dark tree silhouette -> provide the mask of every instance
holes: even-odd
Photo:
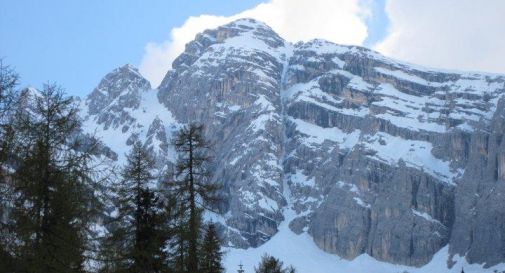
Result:
[[[221,263],[222,258],[223,254],[221,250],[220,241],[214,224],[211,223],[207,225],[205,236],[203,240],[201,251],[201,261],[200,272],[205,273],[223,273],[224,269]]]
[[[76,105],[71,98],[65,97],[62,89],[55,85],[45,85],[41,92],[25,91],[21,93],[12,125],[16,129],[15,143],[16,149],[15,170],[12,175],[13,201],[10,224],[16,240],[11,249],[16,254],[18,270],[25,272],[84,272],[85,252],[88,248],[89,228],[98,209],[99,205],[93,190],[92,180],[89,174],[89,166],[92,154],[92,146],[84,147],[77,135],[80,125]]]
[[[286,268],[283,268],[283,262],[276,258],[267,254],[265,254],[262,258],[261,262],[255,270],[256,273],[294,273],[297,271],[293,268],[295,267],[290,266]]]
[[[180,239],[177,248],[181,250],[179,254],[179,264],[184,264],[185,268],[178,269],[187,272],[198,272],[199,263],[198,258],[199,240],[201,236],[200,230],[202,225],[201,213],[203,208],[213,204],[217,201],[216,192],[219,187],[214,183],[210,183],[209,179],[210,175],[209,168],[210,159],[209,154],[210,145],[204,138],[203,134],[204,126],[191,123],[180,130],[173,144],[178,153],[178,157],[174,181],[169,184],[178,202],[180,224],[183,231],[185,226],[188,230],[178,235]]]
[[[13,146],[14,130],[10,113],[17,96],[16,87],[18,83],[18,74],[8,66],[4,65],[3,60],[0,58],[0,267],[8,271],[13,270],[14,264],[14,259],[11,251],[8,246],[12,240],[12,232],[6,222],[2,221],[8,213],[10,207],[9,202],[12,192],[9,175],[9,169],[6,163],[13,154]]]
[[[164,272],[166,268],[166,256],[164,250],[168,235],[166,214],[160,193],[156,189],[154,172],[154,161],[145,148],[139,142],[135,142],[131,151],[127,157],[127,162],[122,173],[123,179],[118,187],[118,213],[116,226],[107,244],[115,246],[116,254],[111,258],[115,258],[119,261],[111,267],[110,272],[130,272],[141,273]]]

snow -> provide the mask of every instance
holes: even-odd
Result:
[[[301,102],[310,103],[326,109],[330,111],[340,113],[344,115],[362,117],[366,116],[369,112],[368,108],[345,108],[337,105],[343,102],[343,99],[331,95],[321,90],[318,82],[320,77],[318,77],[306,83],[299,83],[292,86],[286,90],[281,90],[281,96],[282,100],[290,104],[297,102]],[[363,82],[358,78],[351,77],[351,81],[355,89],[365,91],[372,87]],[[349,74],[341,73],[347,76]]]
[[[417,76],[408,74],[399,70],[390,70],[376,67],[375,70],[383,74],[388,75],[404,80],[441,89],[428,96],[414,96],[399,91],[390,84],[381,84],[372,92],[383,95],[380,101],[376,101],[371,104],[389,109],[386,113],[380,113],[375,116],[389,121],[394,125],[416,131],[422,130],[443,133],[449,129],[445,125],[434,122],[438,119],[450,118],[461,121],[457,128],[467,131],[472,131],[475,124],[482,121],[487,122],[492,118],[505,83],[493,80],[489,75],[463,75],[455,81],[440,82],[429,82]],[[424,110],[425,106],[432,109],[431,114]],[[447,100],[442,100],[436,97],[447,97]]]
[[[279,210],[279,205],[275,201],[268,197],[257,193],[246,190],[242,191],[241,191],[240,195],[241,203],[250,209],[254,211],[257,210],[257,207],[270,212],[274,212],[278,210]]]
[[[108,232],[107,228],[102,224],[104,223],[95,223],[91,225],[90,230],[96,237],[101,237],[103,238]]]
[[[338,181],[337,184],[338,187],[344,189],[346,188],[350,191],[354,193],[359,194],[360,192],[356,185],[353,184],[340,181]]]
[[[291,117],[287,119],[296,124],[296,127],[299,132],[305,135],[305,137],[302,142],[308,146],[315,147],[315,145],[320,145],[326,140],[338,143],[340,149],[351,149],[358,143],[360,134],[361,133],[358,129],[349,133],[346,133],[336,127],[328,128],[324,128],[300,119],[292,118]]]
[[[306,97],[300,100],[303,101],[314,104],[333,112],[340,113],[344,115],[359,117],[364,117],[369,114],[369,109],[365,107],[359,108],[360,109],[350,108],[336,107],[326,103],[320,102],[312,98]]]
[[[273,178],[276,178],[272,170],[281,169],[275,157],[272,153],[267,153],[263,156],[268,160],[262,159],[259,160],[263,162],[257,162],[251,169],[252,175],[256,178],[257,184],[266,184],[274,187],[278,187],[279,185],[277,181]]]
[[[358,205],[365,208],[370,209],[371,207],[371,205],[363,201],[361,198],[357,197],[353,197],[353,201],[354,199]]]
[[[258,99],[255,102],[256,105],[260,106],[261,109],[265,111],[274,111],[275,109],[272,104],[265,96],[265,95],[260,94],[262,95],[258,95]]]
[[[241,106],[237,105],[231,105],[233,106],[229,106],[228,109],[233,112],[235,112],[241,109]]]
[[[235,157],[230,161],[228,163],[233,166],[234,165],[241,159],[243,155],[240,155]]]
[[[43,97],[42,93],[37,89],[34,87],[30,86],[26,88],[27,91],[30,97],[31,96],[41,98]],[[34,100],[36,99],[34,98],[33,98]]]
[[[339,45],[323,39],[314,39],[303,44],[297,44],[294,46],[298,46],[297,49],[302,50],[309,50],[314,52],[319,55],[328,54],[342,54],[350,52],[353,53],[359,52],[358,48],[354,46]]]
[[[439,223],[437,224],[443,225],[442,223],[432,217],[432,216],[425,212],[421,212],[417,210],[413,209],[412,210],[413,214],[420,217],[425,219],[426,220],[430,222]]]
[[[439,112],[428,113],[422,110],[424,109],[426,102],[432,101],[427,97],[423,97],[411,95],[401,92],[392,85],[388,83],[386,84],[381,84],[374,90],[374,94],[382,95],[381,100],[372,103],[372,105],[383,107],[392,110],[385,113],[377,114],[376,117],[384,119],[401,128],[407,128],[414,131],[423,130],[433,132],[446,132],[446,127],[430,120],[436,119],[440,116]],[[440,102],[434,99],[431,103],[438,102]]]
[[[277,202],[267,197],[263,197],[258,200],[258,206],[263,209],[269,211],[274,212],[278,210],[279,208]]]
[[[428,96],[414,96],[399,91],[389,84],[380,84],[376,89],[361,78],[343,70],[337,69],[327,72],[346,76],[351,80],[346,88],[367,92],[372,91],[377,94],[383,95],[380,101],[374,101],[373,105],[384,107],[388,109],[385,113],[377,113],[376,117],[386,120],[399,127],[417,131],[423,130],[425,131],[443,133],[449,130],[441,121],[447,118],[451,118],[462,121],[456,128],[470,132],[479,121],[489,121],[496,110],[497,103],[505,84],[498,75],[488,74],[463,73],[455,71],[438,71],[389,59],[376,52],[356,47],[339,45],[326,41],[317,39],[303,44],[295,44],[295,50],[313,51],[316,55],[309,57],[315,61],[322,58],[326,54],[337,54],[332,60],[341,68],[345,65],[338,54],[354,54],[363,55],[379,60],[391,65],[391,69],[379,67],[374,68],[378,73],[393,77],[397,79],[431,87],[438,89],[435,93]],[[322,92],[318,84],[319,77],[306,83],[296,84],[284,91],[283,95],[292,102],[301,101],[317,105],[331,111],[354,116],[363,117],[369,114],[368,109],[350,109],[337,106],[341,99]],[[416,75],[416,72],[431,73],[457,73],[462,75],[454,81],[438,82],[429,81]],[[470,99],[454,98],[458,96],[468,96],[468,94],[480,96],[476,99]],[[293,64],[291,70],[304,70],[303,66]],[[448,97],[447,101],[438,99],[434,96]],[[486,103],[481,99],[484,95],[490,97]],[[431,112],[425,111],[425,106],[435,110]],[[483,103],[487,104],[483,109]],[[444,115],[450,109],[449,113]]]
[[[130,151],[126,143],[129,137],[133,134],[137,134],[140,141],[145,142],[147,131],[150,125],[156,118],[160,118],[165,125],[166,136],[169,137],[180,128],[180,124],[175,119],[167,108],[158,101],[157,94],[157,89],[141,92],[141,102],[139,107],[135,109],[129,108],[121,109],[135,119],[134,124],[125,124],[131,127],[126,133],[122,133],[122,125],[116,128],[110,127],[106,130],[103,125],[97,123],[96,116],[88,116],[83,123],[83,130],[88,133],[96,135],[102,142],[118,154],[118,163],[123,164],[126,158],[126,154]],[[176,154],[174,148],[169,145],[169,149],[167,155],[170,161],[175,162],[176,158]],[[109,107],[104,108],[104,111],[109,111]],[[110,105],[118,102],[115,99]],[[80,107],[86,109],[85,105]],[[88,111],[83,111],[84,115]]]
[[[332,60],[333,62],[337,64],[340,69],[344,69],[343,68],[345,64],[345,61],[344,61],[337,57],[334,57]]]
[[[226,38],[220,42],[209,46],[206,50],[193,65],[197,67],[207,66],[214,66],[223,62],[232,60],[232,58],[239,58],[241,62],[247,61],[249,59],[244,57],[252,56],[256,53],[266,53],[272,56],[281,62],[282,57],[288,47],[283,46],[275,47],[269,46],[267,42],[278,42],[283,40],[272,40],[272,37],[259,34],[262,30],[271,31],[269,27],[263,24],[253,23],[246,20],[239,21],[236,21],[224,27],[228,28],[237,29],[241,34]],[[254,73],[258,72],[258,77],[263,78],[271,78],[259,67],[260,69],[250,71]],[[255,67],[257,64],[252,62]]]
[[[260,131],[264,131],[266,128],[266,124],[269,122],[275,121],[279,119],[279,115],[276,113],[272,111],[264,113],[263,113],[258,116],[258,117],[251,121],[251,123],[248,128],[249,128],[255,133]]]
[[[300,64],[292,64],[294,65],[289,65],[289,69],[292,70],[296,70],[303,71],[305,70],[305,66],[304,66]]]
[[[315,181],[314,177],[310,178],[303,174],[303,171],[299,170],[295,170],[297,171],[293,174],[289,174],[288,176],[288,180],[295,184],[310,187],[315,187]]]
[[[490,81],[489,75],[483,75],[476,74],[471,76],[469,75],[465,75],[457,80],[451,83],[451,85],[453,92],[457,92],[472,93],[476,94],[491,93],[503,89],[505,83],[496,81]]]
[[[380,84],[374,92],[374,94],[380,94],[385,96],[388,97],[394,98],[403,102],[418,106],[423,106],[425,102],[425,98],[417,96],[411,95],[401,92],[398,90],[392,85],[388,83],[384,84]]]
[[[375,87],[360,77],[339,69],[329,70],[326,74],[337,74],[342,75],[350,79],[347,88],[367,93],[373,92],[379,100],[372,101],[371,105],[380,107],[378,112],[374,113],[367,107],[353,108],[342,107],[344,101],[342,97],[327,93],[321,90],[319,83],[321,76],[315,78],[308,82],[294,84],[285,90],[281,90],[281,98],[289,104],[300,102],[316,105],[330,111],[350,116],[363,117],[372,114],[376,117],[390,122],[397,127],[404,128],[414,131],[423,131],[439,133],[444,133],[451,129],[444,121],[449,118],[461,121],[455,128],[467,131],[473,131],[476,125],[481,121],[488,122],[492,117],[495,111],[505,83],[496,76],[484,74],[464,74],[454,81],[438,82],[428,81],[414,74],[415,70],[403,64],[387,61],[399,69],[387,69],[380,67],[373,68],[379,73],[403,80],[435,88],[434,92],[428,95],[413,95],[402,92],[389,83],[382,83]],[[317,55],[311,57],[316,61],[323,54],[337,53],[372,54],[374,58],[378,58],[374,52],[351,47],[341,46],[320,40],[315,40],[302,45],[298,45],[297,50],[313,50]],[[290,66],[290,70],[304,70],[303,66],[296,64]],[[337,55],[333,60],[338,63],[339,59]],[[412,73],[401,71],[399,67]],[[443,100],[439,98],[447,98]]]
[[[460,273],[462,268],[468,273],[490,273],[496,270],[505,270],[505,264],[501,264],[487,269],[483,269],[482,265],[475,264],[469,265],[463,257],[457,255],[452,258],[455,264],[451,269],[447,269],[448,252],[449,246],[445,246],[436,253],[431,261],[426,265],[419,268],[394,264],[378,261],[366,254],[363,254],[350,261],[341,258],[336,255],[325,252],[317,247],[310,235],[305,232],[299,235],[292,232],[287,224],[297,216],[294,211],[288,209],[284,211],[285,220],[279,226],[279,232],[268,241],[257,248],[241,249],[226,247],[225,254],[223,262],[227,273],[235,273],[239,264],[243,264],[246,273],[254,273],[254,268],[260,261],[262,255],[268,254],[280,259],[286,265],[293,265],[299,273],[418,273],[432,273],[437,272]]]
[[[114,71],[117,72],[117,70],[125,68],[129,70],[129,71],[133,73],[140,78],[144,78],[143,77],[139,72],[137,68],[131,64],[127,64],[122,67]]]
[[[410,74],[408,74],[400,70],[390,70],[383,68],[379,67],[375,67],[375,70],[380,73],[386,75],[392,76],[398,79],[408,81],[422,85],[429,86],[438,87],[442,85],[441,83],[434,82],[430,82],[418,76]]]
[[[351,183],[347,183],[342,181],[338,181],[336,184],[339,188],[350,191],[351,192],[355,194],[356,196],[353,197],[353,199],[358,205],[367,209],[371,209],[371,205],[362,200],[359,196],[361,195],[361,193],[357,186]]]
[[[426,131],[431,132],[443,133],[447,131],[445,125],[442,125],[435,122],[424,122],[414,118],[402,116],[398,116],[390,112],[381,114],[377,114],[376,117],[389,121],[394,125],[402,128],[406,128],[414,131],[418,131],[422,130]],[[425,120],[427,119],[422,117],[431,116],[428,114],[421,114],[421,120]]]
[[[340,74],[350,78],[348,88],[365,92],[373,92],[382,100],[372,102],[376,106],[387,108],[386,112],[375,116],[389,121],[396,126],[417,131],[447,132],[446,126],[435,122],[448,102],[438,99],[435,95],[459,94],[490,95],[490,111],[479,110],[474,106],[481,101],[459,98],[454,100],[457,106],[448,117],[478,122],[483,117],[489,119],[495,111],[498,95],[493,94],[503,88],[503,82],[489,82],[487,76],[468,74],[453,82],[440,83],[428,81],[418,76],[395,69],[374,68],[378,72],[402,80],[433,87],[450,86],[450,91],[437,90],[433,96],[415,96],[401,92],[389,84],[381,84],[377,87],[346,71],[336,70],[327,72]],[[380,262],[365,254],[348,261],[318,248],[308,233],[297,235],[290,230],[287,224],[298,215],[289,208],[284,211],[285,220],[280,224],[278,233],[269,241],[257,248],[243,249],[228,248],[224,261],[228,272],[235,272],[239,263],[243,263],[247,272],[253,272],[253,268],[260,260],[261,255],[268,253],[297,268],[299,273],[335,273],[346,272],[397,273],[459,272],[463,266],[466,273],[489,272],[496,270],[505,270],[505,264],[484,270],[481,265],[468,265],[463,257],[457,256],[453,258],[457,265],[447,270],[448,246],[442,248],[426,266],[417,268]],[[346,64],[337,54],[364,54],[391,64],[395,67],[431,71],[424,68],[390,60],[375,52],[357,47],[337,45],[323,40],[315,40],[294,48],[289,43],[277,48],[269,47],[263,38],[259,38],[254,32],[265,26],[248,20],[235,21],[235,26],[241,29],[242,33],[210,46],[193,65],[197,74],[203,75],[202,67],[218,66],[227,61],[238,61],[250,66],[248,71],[257,75],[262,84],[274,87],[275,79],[269,71],[275,69],[268,62],[263,68],[247,59],[255,53],[267,53],[284,64],[281,82],[285,82],[286,70],[306,70],[302,65],[287,65],[294,50],[309,50],[317,53],[311,61],[317,61],[330,54],[331,59],[341,70]],[[337,143],[340,149],[351,149],[360,143],[376,153],[368,157],[391,164],[398,164],[402,159],[407,166],[421,170],[447,183],[454,185],[453,179],[461,175],[463,170],[452,170],[449,162],[435,157],[431,152],[433,148],[431,142],[408,140],[383,133],[361,137],[361,131],[344,132],[338,127],[324,128],[304,120],[286,117],[283,109],[283,117],[294,123],[302,135],[301,140],[307,146],[318,147],[327,141]],[[171,114],[157,99],[155,90],[150,90],[142,93],[141,106],[137,109],[122,109],[136,119],[127,133],[121,133],[121,127],[105,129],[95,124],[96,120],[92,117],[85,122],[86,132],[96,132],[106,145],[119,154],[119,162],[124,161],[124,155],[127,151],[126,142],[131,133],[137,133],[141,140],[145,140],[148,126],[158,116],[166,125],[165,130],[169,138],[180,126]],[[317,78],[309,82],[296,84],[285,90],[281,87],[282,108],[287,103],[301,102],[313,104],[333,112],[351,116],[362,117],[371,114],[366,107],[356,109],[339,106],[343,99],[321,91]],[[250,168],[258,185],[284,189],[284,196],[289,200],[291,194],[285,180],[283,187],[270,177],[280,169],[282,159],[267,155],[266,163]],[[261,111],[249,126],[255,133],[264,130],[268,122],[279,121],[281,117],[275,112],[275,108],[265,95],[259,94],[255,103]],[[280,209],[277,202],[261,194],[243,190],[239,197],[244,205],[256,210],[260,208],[267,211],[275,211]],[[306,175],[301,169],[287,175],[287,179],[296,184],[311,187],[315,187],[315,179]],[[339,181],[338,186],[353,193],[353,199],[358,205],[368,209],[372,207],[360,197],[360,191],[356,185]],[[413,216],[432,222],[439,222],[427,213],[412,209]],[[225,224],[225,216],[214,214],[205,214],[205,219]],[[228,163],[235,165],[247,151],[242,151]],[[231,105],[226,108],[232,112],[242,110],[240,105]],[[428,105],[437,110],[432,113],[426,113],[422,109]],[[470,130],[473,124],[465,122],[459,128]],[[175,161],[175,151],[170,150],[171,160]],[[160,142],[153,138],[153,146],[159,146]],[[275,171],[266,170],[264,166],[274,167]],[[267,141],[260,136],[255,141]],[[308,201],[318,201],[309,196]],[[96,231],[101,232],[98,225]]]
[[[283,100],[287,102],[287,101],[294,100],[299,96],[302,95],[307,92],[310,92],[312,89],[319,88],[318,82],[314,80],[306,83],[298,83],[292,86],[286,90],[281,90],[281,96]]]
[[[353,89],[357,90],[362,91],[368,92],[373,89],[373,85],[363,80],[364,79],[358,76],[352,76],[349,83],[348,83],[347,87]]]
[[[460,173],[458,170],[452,171],[450,165],[450,161],[444,161],[434,156],[431,152],[433,148],[432,144],[429,142],[414,140],[409,140],[387,134],[381,132],[371,136],[367,136],[363,138],[367,141],[363,141],[364,146],[368,149],[377,153],[368,157],[394,165],[403,160],[407,166],[421,170],[448,184],[455,185],[453,181]]]

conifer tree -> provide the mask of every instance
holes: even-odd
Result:
[[[205,236],[203,240],[201,252],[201,263],[200,272],[205,273],[222,273],[224,270],[221,263],[223,253],[222,253],[219,239],[217,234],[216,229],[214,224],[211,223],[207,225]]]
[[[111,272],[131,272],[140,273],[163,272],[166,268],[166,257],[164,250],[167,239],[166,213],[164,209],[163,199],[154,184],[156,178],[153,174],[154,162],[148,152],[139,142],[135,142],[131,151],[127,157],[127,162],[122,173],[123,179],[118,187],[118,213],[116,226],[113,230],[112,235],[107,243],[116,246],[117,255],[113,257],[119,261],[112,267]]]
[[[18,84],[19,79],[19,75],[9,66],[4,64],[2,59],[0,59],[0,118],[2,122],[4,122],[3,118],[5,117],[7,113],[13,106],[17,96],[16,95],[17,93],[16,88]]]
[[[45,85],[41,92],[24,92],[21,96],[14,120],[16,135],[17,157],[15,163],[15,170],[11,177],[13,189],[13,208],[11,212],[11,229],[15,234],[16,241],[12,248],[17,260],[17,270],[23,272],[84,272],[88,243],[89,227],[99,205],[95,197],[88,168],[92,153],[92,146],[84,147],[77,135],[80,125],[76,105],[71,98],[65,97],[62,89],[55,85]]]
[[[8,197],[10,197],[10,185],[8,161],[12,161],[14,141],[14,128],[12,118],[12,114],[18,94],[17,89],[19,75],[11,68],[3,63],[3,59],[0,59],[0,219],[4,219],[7,217],[1,217],[7,212],[8,202]],[[2,229],[6,227],[3,222],[0,221],[0,234],[4,234],[8,231]],[[1,237],[0,239],[0,249],[3,244]]]
[[[288,273],[296,273],[296,269],[291,265],[289,267],[285,269],[285,272]]]
[[[174,237],[172,242],[170,245],[173,250],[171,254],[171,262],[176,273],[181,273],[186,272],[188,252],[188,214],[185,210],[185,205],[180,202],[176,202],[175,206],[176,208],[176,214],[174,218],[174,224],[172,228],[174,232]]]
[[[295,267],[290,266],[287,268],[283,268],[283,262],[276,258],[267,254],[263,255],[263,256],[261,261],[257,268],[255,268],[255,272],[258,273],[294,273],[297,271],[293,268]]]
[[[14,264],[14,259],[11,251],[8,246],[13,239],[12,233],[7,222],[10,206],[11,188],[8,168],[6,164],[9,160],[12,154],[12,150],[14,133],[13,127],[11,123],[11,110],[17,96],[16,87],[18,83],[18,74],[8,66],[4,65],[0,58],[0,268],[4,269],[7,271],[12,271]]]
[[[174,194],[178,202],[179,211],[177,218],[184,220],[180,224],[184,225],[181,229],[186,228],[185,234],[180,234],[177,236],[181,239],[176,248],[185,251],[180,253],[179,259],[183,259],[184,268],[179,268],[185,272],[198,272],[199,263],[198,258],[199,241],[201,237],[202,218],[201,213],[203,209],[217,201],[216,192],[219,188],[218,185],[209,181],[210,174],[209,169],[210,158],[209,153],[210,146],[203,136],[203,125],[199,125],[191,123],[180,130],[173,144],[178,154],[178,158],[176,166],[175,179],[170,183],[170,187]]]

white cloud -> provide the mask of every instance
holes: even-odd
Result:
[[[367,36],[367,28],[365,19],[370,13],[361,0],[270,0],[253,8],[228,17],[209,15],[204,15],[188,18],[182,26],[172,29],[168,40],[161,43],[148,43],[145,48],[145,53],[140,64],[140,71],[155,87],[159,84],[167,71],[171,68],[171,63],[184,49],[185,44],[193,39],[196,34],[206,29],[213,28],[243,17],[254,18],[264,22],[274,29],[278,34],[289,41],[295,42],[301,40],[305,41],[315,38],[320,38],[343,44],[354,44],[361,45]]]
[[[469,0],[420,0],[416,1],[388,0],[386,4],[386,12],[390,20],[390,26],[389,33],[385,39],[376,45],[375,49],[386,55],[411,62],[427,66],[461,70],[482,71],[505,73],[505,0],[485,0],[481,1]]]

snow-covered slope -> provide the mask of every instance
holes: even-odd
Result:
[[[178,130],[180,126],[173,117],[170,111],[159,102],[156,89],[152,89],[147,81],[141,76],[136,68],[128,64],[109,73],[81,104],[81,111],[84,121],[84,130],[95,135],[106,145],[116,152],[118,157],[118,163],[122,164],[125,160],[125,155],[129,150],[129,146],[138,140],[145,144],[163,164],[166,164],[165,160],[175,163],[175,152],[169,144],[170,137]]]
[[[245,272],[252,273],[264,254],[268,254],[280,259],[286,265],[292,265],[301,273],[432,273],[436,272],[453,273],[460,273],[463,268],[466,273],[505,272],[505,264],[501,264],[488,268],[484,269],[482,265],[476,264],[469,264],[464,257],[457,255],[451,257],[448,246],[442,247],[433,257],[428,264],[421,267],[415,267],[388,263],[379,261],[375,259],[367,254],[363,254],[350,261],[329,253],[325,252],[316,246],[311,236],[306,233],[297,234],[289,229],[288,224],[296,215],[295,211],[289,210],[285,213],[286,220],[279,225],[279,231],[277,235],[264,244],[257,248],[242,249],[230,248],[225,249],[224,264],[228,273],[235,273],[241,263]],[[448,269],[448,261],[451,261],[452,268]]]
[[[505,201],[505,144],[502,140],[505,133],[505,79],[503,75],[439,71],[392,60],[366,48],[338,45],[322,40],[293,44],[287,42],[261,22],[244,19],[197,35],[176,60],[158,89],[152,89],[136,69],[128,65],[117,69],[107,75],[82,105],[87,131],[94,132],[119,155],[119,162],[134,140],[140,140],[156,154],[160,169],[176,159],[169,142],[173,132],[188,121],[199,121],[206,125],[206,135],[215,145],[214,180],[225,184],[225,198],[218,221],[222,226],[224,243],[229,249],[227,264],[232,268],[241,259],[249,269],[263,252],[269,252],[298,267],[301,272],[342,272],[339,268],[362,273],[363,264],[369,267],[366,272],[420,272],[412,266],[422,266],[423,270],[446,270],[448,255],[459,261],[451,270],[459,271],[465,256],[468,262],[491,265],[505,263]],[[483,267],[472,265],[475,273]]]

